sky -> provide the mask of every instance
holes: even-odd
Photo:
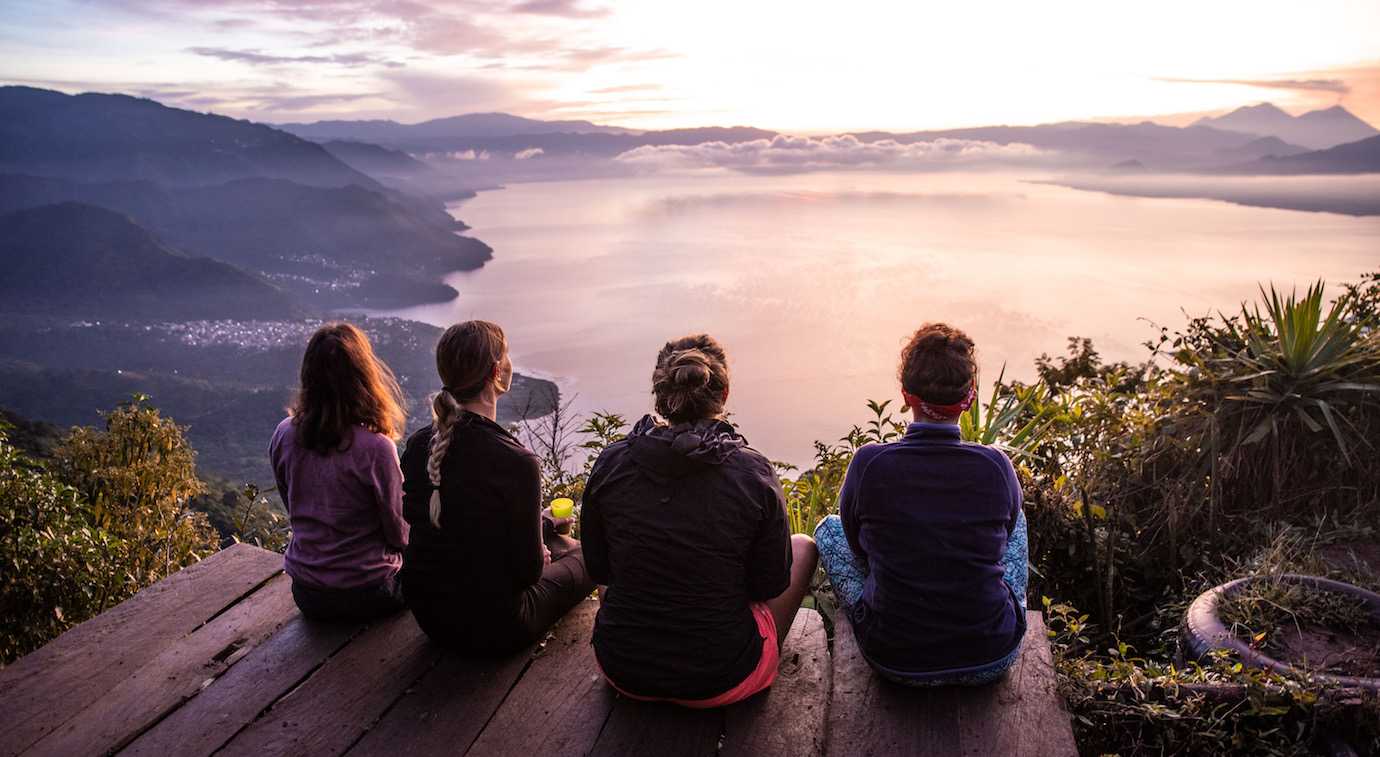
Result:
[[[690,3],[583,0],[400,0],[3,0],[0,4],[0,82],[78,91],[123,92],[151,97],[167,104],[269,122],[380,118],[411,122],[470,112],[502,111],[541,119],[585,119],[635,128],[744,124],[808,135],[865,129],[903,130],[1070,120],[1153,118],[1171,124],[1267,99],[1293,112],[1339,104],[1380,126],[1380,0],[1316,0],[1297,2],[1214,0],[883,2],[700,0]]]

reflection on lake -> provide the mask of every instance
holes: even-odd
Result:
[[[866,416],[865,399],[895,397],[897,352],[909,333],[924,321],[945,320],[966,330],[977,341],[984,378],[990,382],[1006,363],[1008,376],[1030,378],[1036,355],[1063,351],[1067,336],[1091,336],[1106,359],[1141,359],[1157,324],[1179,327],[1184,315],[1231,308],[1255,295],[1257,281],[1304,285],[1313,280],[1350,281],[1380,264],[1380,219],[1243,207],[1205,200],[1149,199],[1093,194],[991,174],[899,174],[850,172],[776,176],[726,174],[517,184],[451,208],[496,252],[482,270],[448,277],[461,296],[452,303],[408,309],[395,314],[443,326],[468,318],[487,318],[504,326],[519,368],[557,379],[578,410],[607,409],[635,418],[650,409],[649,385],[654,355],[666,339],[696,331],[711,332],[728,348],[732,375],[730,410],[753,445],[774,459],[808,463],[814,439],[835,439]]]

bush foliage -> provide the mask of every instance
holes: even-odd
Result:
[[[149,585],[216,550],[218,538],[202,514],[190,510],[189,499],[201,492],[202,484],[195,476],[194,455],[181,428],[138,399],[109,412],[105,429],[75,428],[58,446],[50,463],[38,463],[20,454],[0,430],[0,622],[0,660],[8,662],[42,644],[67,628],[107,609]]]

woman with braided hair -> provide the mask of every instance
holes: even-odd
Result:
[[[922,325],[903,350],[899,374],[902,397],[915,416],[901,440],[859,448],[850,464],[839,497],[839,514],[822,519],[815,532],[822,562],[839,602],[838,621],[851,622],[865,659],[885,678],[908,686],[977,685],[1000,679],[1017,659],[1025,629],[1027,546],[1021,489],[1011,461],[997,448],[961,441],[958,419],[975,399],[977,376],[973,342],[964,332],[942,323]]]
[[[556,520],[542,510],[539,460],[495,420],[498,400],[511,386],[513,371],[503,330],[493,323],[476,320],[453,325],[442,335],[436,350],[437,370],[444,387],[433,398],[433,422],[412,435],[402,457],[404,514],[412,529],[400,574],[406,600],[420,627],[436,642],[477,654],[505,654],[537,641],[553,623],[593,590],[578,542],[555,531],[569,519]]]
[[[670,341],[659,352],[652,380],[658,418],[648,415],[638,422],[626,439],[608,446],[594,464],[584,494],[581,524],[585,557],[593,579],[604,585],[593,637],[596,657],[609,683],[630,698],[671,702],[694,708],[718,707],[740,701],[772,685],[776,676],[780,649],[816,568],[816,551],[810,536],[789,533],[782,490],[771,463],[722,418],[730,384],[724,349],[710,336],[701,334]]]

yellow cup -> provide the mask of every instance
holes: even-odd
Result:
[[[550,504],[551,512],[552,516],[556,518],[566,518],[571,517],[573,513],[574,502],[571,498],[561,497],[552,500]]]

